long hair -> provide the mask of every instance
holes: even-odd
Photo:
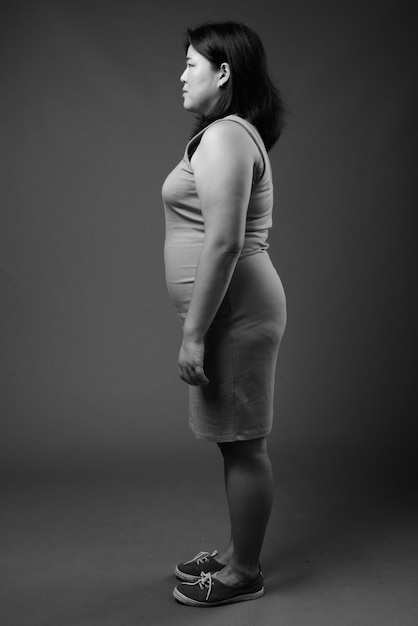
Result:
[[[271,149],[278,139],[284,126],[285,108],[279,91],[269,76],[265,51],[261,40],[253,30],[244,24],[229,21],[218,23],[206,23],[192,29],[187,30],[184,44],[186,52],[190,45],[210,62],[217,69],[226,61],[230,66],[230,78],[222,89],[221,96],[214,110],[207,116],[198,117],[194,133],[199,132],[211,122],[231,114],[241,116],[255,126],[261,135],[267,150]]]

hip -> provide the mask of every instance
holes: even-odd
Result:
[[[267,251],[263,250],[246,256],[240,257],[237,263],[226,294],[214,319],[214,324],[218,323],[227,316],[239,322],[246,318],[249,324],[253,322],[259,323],[264,319],[279,319],[284,328],[286,321],[286,299],[283,285]],[[181,266],[175,267],[166,256],[166,279],[168,291],[179,316],[183,321],[186,316],[192,295],[196,265],[193,261],[194,254],[191,250],[189,257],[183,254]]]

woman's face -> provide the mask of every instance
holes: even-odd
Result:
[[[186,64],[186,68],[179,79],[183,82],[183,96],[184,100],[183,105],[186,110],[205,116],[209,113],[216,103],[220,95],[220,89],[224,72],[221,68],[215,69],[209,60],[198,52],[190,45],[187,51]]]

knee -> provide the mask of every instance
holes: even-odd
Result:
[[[267,456],[267,442],[265,437],[256,439],[230,442],[219,442],[218,446],[225,460],[226,459],[246,460],[248,461],[253,460],[262,456]]]

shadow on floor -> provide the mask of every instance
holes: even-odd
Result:
[[[184,456],[174,450],[159,460],[158,451],[149,451],[133,462],[128,460],[108,466],[71,466],[4,476],[2,485],[0,622],[6,626],[58,624],[62,626],[100,626],[219,624],[292,626],[372,624],[414,626],[418,607],[415,591],[418,570],[417,557],[417,508],[408,471],[400,454],[388,465],[387,459],[357,452],[354,463],[348,451],[283,451],[276,456],[276,501],[261,560],[266,582],[266,595],[262,600],[203,611],[179,605],[172,598],[174,564],[204,549],[212,549],[226,538],[227,516],[220,462],[213,447],[198,447],[187,455],[187,468],[178,463]]]

